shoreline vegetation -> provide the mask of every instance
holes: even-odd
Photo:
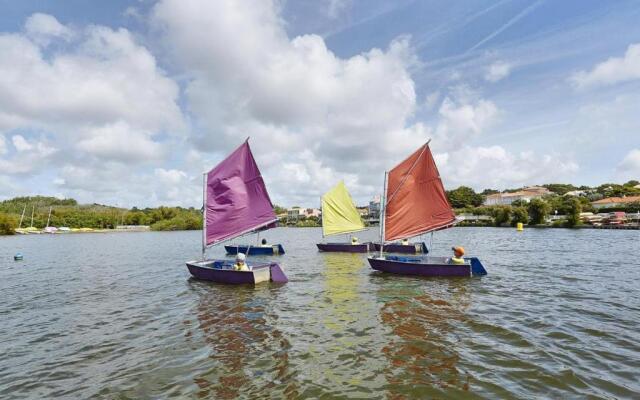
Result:
[[[79,204],[75,199],[61,199],[45,196],[28,196],[14,198],[0,202],[0,235],[11,235],[17,233],[40,233],[48,227],[56,227],[62,232],[105,232],[150,230],[155,231],[200,230],[202,226],[201,208],[165,207],[139,209],[135,207],[130,209],[98,204]],[[542,186],[548,189],[550,194],[527,201],[517,200],[508,205],[483,205],[487,196],[499,192],[490,188],[478,193],[468,187],[463,186],[447,192],[447,196],[457,215],[462,219],[457,226],[492,226],[496,227],[515,226],[519,223],[535,228],[560,227],[573,228],[588,227],[583,220],[584,213],[610,213],[622,211],[631,214],[640,212],[640,202],[634,202],[623,206],[595,209],[591,202],[610,197],[640,196],[640,184],[637,180],[621,184],[607,183],[596,187],[576,186],[569,184],[547,184]],[[274,205],[274,210],[280,218],[280,225],[291,227],[321,227],[321,220],[314,216],[287,220],[287,208]],[[503,193],[515,192],[521,189],[507,189]],[[578,190],[581,195],[568,195]]]

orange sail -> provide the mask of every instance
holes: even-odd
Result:
[[[389,172],[386,194],[386,205],[384,211],[384,241],[391,241],[411,237],[450,226],[455,223],[455,215],[449,203],[433,157],[427,143],[398,165]]]

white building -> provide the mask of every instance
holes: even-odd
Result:
[[[517,200],[528,202],[535,198],[540,198],[551,193],[547,188],[534,186],[532,187],[528,187],[516,192],[507,193],[509,192],[488,195],[485,200],[484,205],[510,205]]]

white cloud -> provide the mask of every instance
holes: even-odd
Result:
[[[435,147],[438,149],[446,149],[459,147],[480,134],[494,123],[499,115],[499,110],[493,102],[482,99],[478,100],[473,103],[457,103],[453,100],[449,98],[445,98],[441,105],[439,110],[440,120],[435,130],[436,140]]]
[[[351,0],[328,0],[328,6],[327,13],[330,18],[337,18],[340,13],[343,10],[349,6],[351,2]]]
[[[115,30],[99,26],[91,26],[83,30],[73,31],[79,38],[70,46],[46,58],[39,44],[28,37],[14,34],[0,34],[0,87],[6,88],[0,94],[0,131],[21,128],[38,128],[72,136],[79,126],[108,124],[120,121],[125,121],[136,128],[157,131],[164,130],[170,133],[177,133],[184,129],[181,111],[177,105],[178,86],[159,69],[152,54],[146,49],[136,43],[130,33],[123,29]]]
[[[18,152],[22,152],[27,151],[32,149],[34,147],[29,143],[28,143],[24,137],[20,135],[14,135],[12,138],[12,142],[14,146]]]
[[[58,150],[50,144],[44,139],[40,140],[33,140],[29,141],[21,135],[14,135],[12,138],[12,143],[17,152],[12,157],[4,158],[0,158],[0,173],[10,175],[22,175],[35,173],[41,168],[49,164],[52,158]]]
[[[509,75],[512,69],[512,65],[503,61],[497,61],[490,65],[487,69],[484,77],[486,81],[492,82],[496,82],[503,79]]]
[[[617,169],[620,174],[626,176],[630,178],[636,179],[640,178],[640,149],[633,149],[626,154],[622,161],[618,164]]]
[[[175,185],[180,183],[187,179],[187,174],[183,171],[175,169],[169,169],[169,170],[162,168],[156,168],[154,171],[155,176],[160,179],[164,183],[171,185]]]
[[[99,158],[111,160],[117,160],[125,162],[143,162],[157,160],[161,159],[165,152],[162,144],[153,141],[149,132],[134,129],[124,122],[117,122],[119,123],[92,128],[85,130],[86,138],[81,139],[75,146],[78,149]]]
[[[220,1],[216,2],[191,0],[185,1],[166,0],[158,3],[153,12],[155,25],[162,29],[164,40],[175,63],[181,66],[188,77],[185,94],[199,134],[194,140],[199,150],[224,153],[236,146],[247,136],[251,136],[256,156],[265,162],[264,176],[281,174],[280,165],[299,165],[294,154],[308,148],[322,168],[330,168],[337,178],[357,170],[367,171],[353,186],[355,192],[376,174],[381,174],[389,159],[398,159],[426,140],[427,129],[420,124],[408,123],[416,110],[415,85],[408,70],[417,61],[408,37],[402,37],[392,41],[386,49],[374,49],[349,58],[340,58],[328,49],[319,35],[304,35],[289,39],[273,2]],[[319,189],[315,188],[313,197],[319,196]]]
[[[632,80],[640,79],[640,43],[630,44],[623,57],[613,57],[596,65],[591,71],[581,71],[573,75],[569,80],[578,88],[582,88],[609,85]]]
[[[58,38],[65,40],[70,40],[73,36],[73,31],[69,28],[63,25],[54,17],[50,15],[41,13],[35,13],[26,20],[25,29],[27,36],[34,40],[35,42],[46,45],[53,39]]]
[[[464,146],[458,150],[435,154],[440,172],[447,187],[454,188],[460,185],[468,185],[480,190],[487,188],[504,189],[571,178],[579,169],[578,164],[562,155],[537,155],[531,152],[511,153],[501,146],[478,147]]]
[[[0,155],[3,155],[7,153],[8,151],[6,143],[6,141],[5,136],[0,134]]]

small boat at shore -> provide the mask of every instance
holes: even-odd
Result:
[[[487,273],[479,259],[475,257],[466,257],[459,263],[454,263],[452,259],[447,257],[395,255],[383,253],[388,248],[385,243],[453,227],[456,222],[455,214],[448,200],[434,160],[427,142],[402,162],[385,174],[383,197],[381,204],[381,214],[379,254],[367,258],[373,270],[402,275],[437,276],[459,276],[486,275]]]
[[[349,234],[365,230],[366,228],[343,181],[341,181],[329,191],[323,195],[321,199],[322,219],[322,227],[323,237],[341,234]],[[318,251],[329,252],[367,253],[374,248],[371,242],[359,243],[352,235],[351,242],[343,243],[338,242],[330,243],[317,243]]]
[[[283,283],[289,281],[278,263],[260,262],[246,262],[247,270],[236,270],[233,261],[228,259],[215,260],[205,258],[207,248],[251,233],[275,227],[277,218],[260,172],[253,156],[247,140],[214,168],[203,175],[203,214],[202,259],[186,262],[187,267],[192,276],[197,279],[229,284],[255,284],[267,281]]]

